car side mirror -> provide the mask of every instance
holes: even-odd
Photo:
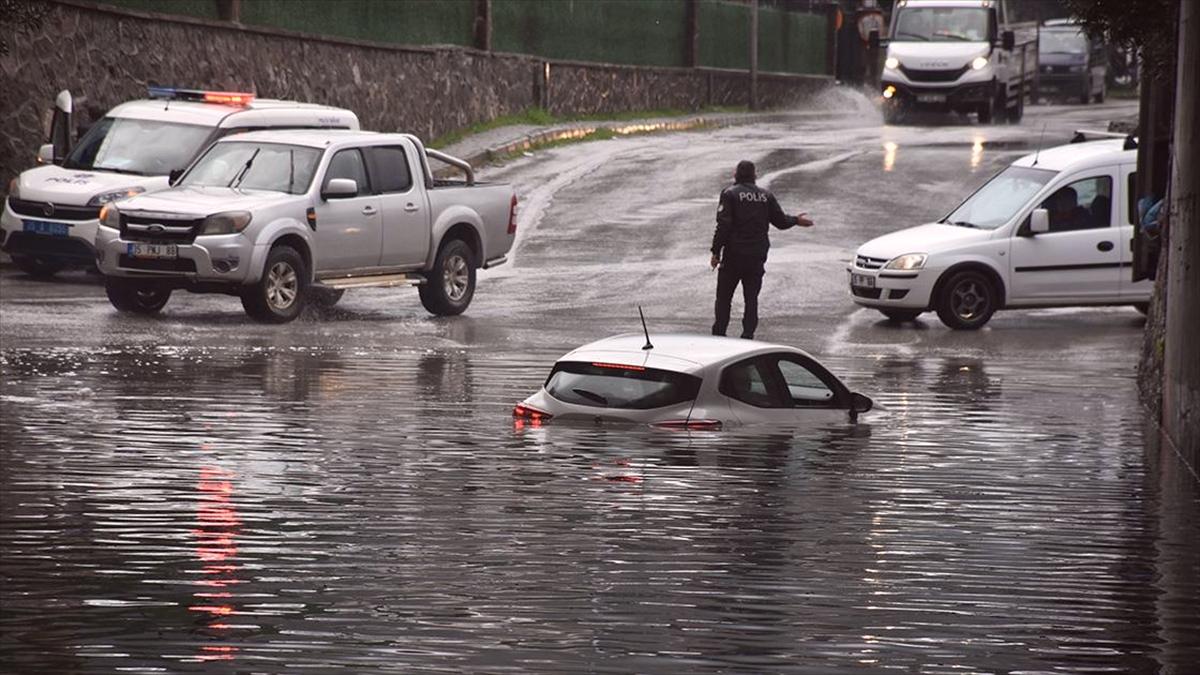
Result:
[[[358,186],[356,181],[352,179],[342,178],[333,178],[328,181],[321,193],[322,198],[327,200],[334,199],[350,198],[358,195]]]
[[[40,164],[49,164],[54,163],[54,146],[51,142],[40,146],[37,155],[37,162]]]
[[[873,409],[873,401],[868,397],[859,393],[852,393],[851,398],[852,408],[855,413],[863,413]]]
[[[168,177],[168,185],[174,186],[182,176],[184,172],[184,169],[174,169],[169,172]]]
[[[1002,31],[1001,38],[1002,48],[1006,51],[1012,51],[1015,47],[1015,36],[1014,32],[1010,30]]]
[[[1031,213],[1029,231],[1032,235],[1043,234],[1049,232],[1049,217],[1048,210],[1044,208],[1037,208]]]

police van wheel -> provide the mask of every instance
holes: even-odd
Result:
[[[262,276],[258,282],[246,288],[241,295],[243,307],[247,314],[255,320],[267,323],[284,323],[294,320],[301,312],[307,299],[309,284],[307,269],[303,258],[293,247],[280,245],[272,249],[267,256]]]
[[[146,315],[152,315],[158,313],[168,302],[172,293],[172,289],[153,286],[138,280],[119,277],[105,277],[105,289],[110,302],[117,310],[122,312]]]
[[[986,324],[998,307],[999,295],[989,278],[979,270],[967,269],[953,274],[942,287],[936,308],[939,319],[948,327],[958,330],[977,330]]]
[[[36,257],[24,256],[13,256],[12,261],[22,271],[31,276],[38,278],[50,278],[65,268],[64,264],[56,260]]]
[[[924,312],[919,310],[881,309],[880,311],[889,321],[896,322],[906,322],[914,320]]]
[[[435,259],[433,270],[428,276],[426,283],[418,287],[422,304],[430,313],[440,316],[450,316],[460,314],[467,309],[473,297],[476,280],[476,266],[474,262],[474,254],[470,246],[460,239],[452,239],[442,244]]]

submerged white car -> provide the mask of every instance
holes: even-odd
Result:
[[[516,406],[512,414],[519,424],[538,424],[551,420],[606,421],[640,423],[665,428],[695,430],[717,430],[735,424],[769,424],[790,425],[857,420],[858,415],[873,408],[872,399],[852,391],[806,352],[789,346],[740,339],[687,334],[644,335],[635,333],[616,336],[584,345],[558,359],[542,389]]]

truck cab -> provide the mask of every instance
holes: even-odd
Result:
[[[40,148],[37,158],[41,166],[24,171],[11,182],[0,221],[0,246],[24,272],[37,276],[50,276],[66,268],[92,266],[95,259],[94,243],[100,209],[108,203],[139,194],[164,190],[210,143],[234,133],[271,128],[359,129],[358,117],[349,110],[314,104],[256,98],[254,94],[150,87],[147,99],[121,103],[92,125],[75,144],[70,142],[71,97],[67,91],[58,96],[50,142]]]
[[[1019,37],[1008,17],[1003,0],[902,0],[896,4],[892,15],[881,82],[885,121],[892,123],[915,111],[975,113],[982,124],[990,123],[999,116],[1018,122],[1023,114],[1024,100],[1036,69],[1036,41],[1028,37],[1023,29]]]

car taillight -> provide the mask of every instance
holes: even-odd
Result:
[[[705,431],[717,431],[722,429],[722,422],[719,420],[707,419],[687,419],[685,420],[668,420],[651,424],[655,427],[672,430]]]
[[[508,235],[515,235],[517,226],[516,219],[516,214],[518,202],[517,196],[514,194],[511,199],[510,206],[510,212],[507,230]]]
[[[546,412],[522,403],[515,406],[512,413],[514,418],[521,419],[525,419],[537,421],[546,421],[552,418],[552,415]]]

